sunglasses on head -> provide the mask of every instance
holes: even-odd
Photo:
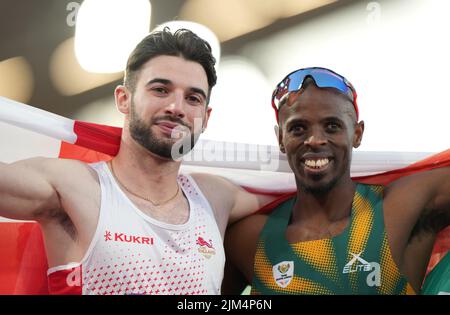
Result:
[[[356,100],[357,96],[356,92],[352,85],[342,76],[329,69],[318,67],[311,67],[294,71],[287,75],[277,86],[272,95],[272,106],[275,110],[277,122],[278,120],[278,112],[281,101],[292,92],[295,92],[301,89],[305,78],[309,76],[313,78],[317,86],[321,88],[331,87],[337,89],[350,98],[355,108],[357,120],[358,120],[359,114]]]

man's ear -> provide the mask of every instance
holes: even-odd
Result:
[[[277,124],[276,126],[275,124],[274,128],[275,134],[278,140],[280,151],[283,153],[285,153],[285,150],[282,139],[283,139],[282,132]]]
[[[120,112],[124,114],[129,114],[131,106],[131,101],[132,95],[128,89],[128,88],[122,85],[120,85],[115,88],[114,94],[116,107],[119,111]]]
[[[362,139],[364,131],[364,121],[360,121],[359,123],[355,124],[355,128],[353,140],[353,146],[354,148],[358,148],[360,146]]]
[[[208,123],[212,110],[212,108],[208,106],[209,107],[206,107],[205,117],[203,122],[202,129],[202,133],[206,130]]]

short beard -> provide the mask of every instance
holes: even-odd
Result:
[[[191,151],[199,137],[200,136],[190,132],[190,136],[186,136],[176,141],[158,139],[150,128],[155,124],[155,119],[152,119],[151,124],[146,124],[136,113],[134,104],[132,102],[131,107],[129,128],[131,137],[148,151],[162,158],[166,159],[175,160]],[[187,127],[185,123],[178,118],[168,115],[156,118],[161,121],[161,119],[177,123]],[[172,152],[175,144],[181,144],[178,149]]]
[[[337,183],[339,179],[340,178],[336,177],[329,182],[321,186],[317,187],[315,186],[311,186],[301,182],[298,182],[301,190],[308,194],[316,195],[321,196],[319,195],[324,195],[330,192],[332,189]]]

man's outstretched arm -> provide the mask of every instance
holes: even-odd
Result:
[[[445,212],[447,216],[447,225],[450,224],[450,166],[445,168],[437,169],[429,171],[429,175],[431,183],[433,187],[430,199],[425,208],[429,209],[433,209],[440,212]]]
[[[59,195],[52,182],[53,173],[55,172],[53,165],[55,159],[39,158],[33,158],[8,164],[4,163],[0,163],[0,216],[22,220],[37,220],[49,212],[61,208]]]
[[[87,210],[86,202],[90,200],[89,196],[98,189],[97,180],[93,172],[86,164],[76,160],[47,158],[33,158],[19,161],[10,164],[0,163],[0,215],[12,219],[42,221],[48,219],[53,219],[64,211],[72,218],[72,210],[78,208]],[[75,204],[81,205],[75,208]]]
[[[210,203],[215,210],[219,225],[225,222],[225,226],[233,223],[241,219],[254,213],[277,198],[276,196],[262,194],[250,193],[243,188],[225,178],[219,176],[201,173],[194,173],[196,174],[191,174]]]
[[[400,179],[394,182],[387,187],[385,199],[385,206],[392,209],[405,209],[401,212],[395,211],[391,214],[398,217],[398,224],[411,228],[421,221],[429,221],[437,218],[436,226],[433,230],[434,234],[450,224],[450,167],[444,167],[414,174]]]

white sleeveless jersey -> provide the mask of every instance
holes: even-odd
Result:
[[[98,173],[101,189],[101,207],[96,231],[90,245],[81,262],[50,268],[48,272],[49,290],[51,294],[160,294],[164,295],[209,294],[220,294],[220,288],[223,277],[225,258],[222,240],[212,209],[193,179],[187,175],[178,175],[178,181],[189,203],[190,208],[189,219],[185,224],[177,225],[161,222],[150,217],[138,209],[118,186],[105,162],[89,164]]]

